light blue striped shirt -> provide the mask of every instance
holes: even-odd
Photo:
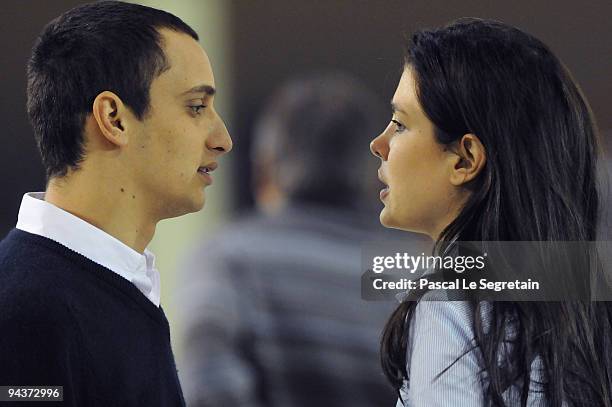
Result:
[[[407,368],[411,383],[405,383],[400,393],[404,403],[398,400],[397,407],[434,407],[438,406],[469,407],[490,405],[490,400],[484,400],[481,381],[480,352],[478,348],[474,348],[473,314],[469,303],[462,301],[433,301],[421,300],[416,308],[409,332],[407,355]],[[503,394],[507,406],[520,406],[520,396],[517,388],[512,387]],[[531,407],[546,406],[543,393],[530,390],[527,405]],[[436,376],[451,365],[449,369],[436,380]],[[537,373],[539,365],[536,360],[533,371]],[[536,380],[536,376],[532,373],[532,380]]]

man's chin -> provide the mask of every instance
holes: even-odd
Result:
[[[187,198],[186,200],[184,196],[182,200],[175,200],[173,204],[166,205],[165,216],[162,217],[162,219],[166,219],[179,217],[185,215],[201,211],[205,205],[205,200],[204,193],[202,190],[198,196],[192,196]]]
[[[205,198],[205,193],[203,188],[200,192],[199,196],[195,199],[193,203],[193,207],[191,212],[198,212],[202,210],[204,208],[206,199]]]

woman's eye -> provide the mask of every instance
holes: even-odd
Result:
[[[398,133],[402,132],[407,129],[406,128],[404,125],[395,119],[392,119],[391,122],[393,122],[395,124],[396,128],[396,132]]]
[[[207,106],[202,104],[201,105],[189,106],[191,110],[192,110],[194,114],[200,114],[202,109],[203,109]]]

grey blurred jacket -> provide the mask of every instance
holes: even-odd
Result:
[[[198,245],[184,268],[186,285],[179,287],[183,313],[184,356],[178,366],[186,399],[189,406],[266,406],[299,407],[349,406],[353,407],[393,406],[397,396],[385,381],[379,363],[379,337],[385,322],[396,304],[389,302],[367,302],[361,299],[361,243],[372,238],[372,226],[347,213],[313,207],[293,207],[276,217],[256,215],[235,223],[212,240]],[[375,226],[379,233],[385,233],[380,226]]]

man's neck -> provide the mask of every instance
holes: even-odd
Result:
[[[110,180],[96,179],[95,183],[87,179],[85,174],[77,172],[62,180],[52,179],[47,186],[45,197],[46,201],[80,218],[114,237],[139,253],[143,253],[154,236],[157,221],[147,214],[146,208],[142,199],[136,198],[141,195],[133,193],[128,186],[120,186]]]

